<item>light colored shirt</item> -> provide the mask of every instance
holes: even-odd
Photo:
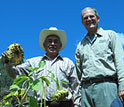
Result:
[[[65,57],[63,58],[59,55],[53,60],[51,61],[48,56],[45,55],[45,56],[36,57],[29,59],[24,63],[15,67],[16,66],[11,66],[11,64],[7,64],[5,65],[8,72],[12,72],[12,71],[16,72],[16,75],[19,75],[23,73],[27,73],[28,75],[29,71],[26,69],[30,67],[36,68],[34,67],[38,67],[39,62],[43,60],[44,61],[46,62],[45,66],[43,68],[36,72],[35,70],[33,74],[34,78],[37,78],[41,76],[42,75],[47,75],[51,76],[51,75],[48,71],[48,70],[52,72],[53,74],[54,72],[55,77],[57,77],[59,81],[62,81],[63,80],[70,83],[71,84],[61,84],[62,87],[67,89],[69,90],[69,94],[67,98],[68,100],[72,98],[73,95],[74,99],[77,97],[78,89],[79,85],[78,84],[78,80],[76,72],[74,63],[69,59]],[[48,100],[49,101],[54,94],[55,94],[57,90],[57,86],[55,82],[56,81],[54,81],[50,78],[47,79],[50,81],[50,85],[45,87],[46,100]],[[40,99],[40,97],[43,93],[40,91],[37,92],[37,93],[39,97],[38,99]],[[41,72],[42,71],[44,72]]]
[[[91,43],[93,43],[97,36],[98,35],[94,35],[92,36],[88,36],[88,40],[89,39]]]
[[[82,41],[80,41],[77,47],[75,56],[76,60],[76,66],[78,73],[78,74],[80,81],[84,81],[93,78],[98,78],[111,77],[116,78],[118,79],[119,89],[121,91],[123,91],[124,89],[124,55],[123,48],[118,36],[114,31],[110,30],[104,30],[101,28],[99,28],[98,33],[97,31],[95,39],[93,39],[93,42],[90,42],[88,34],[85,37]]]

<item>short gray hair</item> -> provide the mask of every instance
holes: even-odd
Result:
[[[96,17],[98,18],[99,17],[98,13],[96,9],[91,7],[88,7],[84,8],[81,12],[81,17],[83,21],[83,11],[88,9],[92,9],[94,12]]]

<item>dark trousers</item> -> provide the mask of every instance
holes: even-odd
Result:
[[[74,107],[72,106],[73,104],[71,100],[69,101],[59,101],[55,102],[47,101],[46,104],[48,107]]]

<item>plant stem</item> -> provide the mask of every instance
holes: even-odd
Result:
[[[22,98],[20,103],[19,106],[20,107],[21,107],[24,100],[31,87],[29,86],[26,92]]]
[[[43,88],[44,96],[44,107],[46,107],[46,103],[45,96],[45,88],[43,84]]]
[[[41,96],[41,103],[43,106],[43,94]],[[41,89],[41,93],[43,93],[43,88],[42,86]],[[43,83],[43,81],[41,82]],[[44,85],[45,84],[43,84],[43,85]]]

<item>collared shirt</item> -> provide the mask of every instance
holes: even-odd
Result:
[[[80,81],[84,81],[93,78],[111,77],[118,78],[119,90],[122,91],[124,90],[124,55],[123,48],[118,36],[114,31],[110,30],[104,30],[101,28],[100,27],[97,33],[96,32],[96,36],[91,43],[88,34],[85,37],[81,42],[79,42],[78,46],[77,46],[75,58],[76,58],[76,66],[78,73]]]
[[[40,77],[41,75],[45,76],[46,75],[51,76],[51,74],[47,71],[52,71],[50,72],[54,73],[55,77],[57,77],[59,81],[62,81],[63,80],[72,84],[61,84],[62,87],[68,89],[69,91],[70,92],[68,97],[67,98],[67,99],[71,99],[72,97],[72,95],[75,99],[78,95],[78,87],[79,87],[78,83],[77,76],[74,63],[69,59],[65,57],[63,59],[59,54],[54,60],[50,60],[50,58],[49,57],[45,55],[45,56],[36,57],[29,59],[24,63],[15,67],[16,66],[11,66],[11,64],[6,64],[6,68],[8,72],[16,71],[14,72],[17,72],[15,73],[19,75],[23,73],[29,74],[28,73],[30,72],[26,69],[30,67],[36,68],[34,67],[38,67],[39,62],[41,61],[45,61],[46,63],[44,67],[38,71],[34,71],[33,73],[33,77],[36,78]],[[50,78],[46,78],[50,81],[50,85],[48,86],[45,85],[45,92],[46,100],[51,100],[51,97],[55,94],[57,90],[57,86],[55,82]],[[38,91],[37,94],[38,95],[38,99],[40,99],[40,98],[43,93],[40,91]]]

